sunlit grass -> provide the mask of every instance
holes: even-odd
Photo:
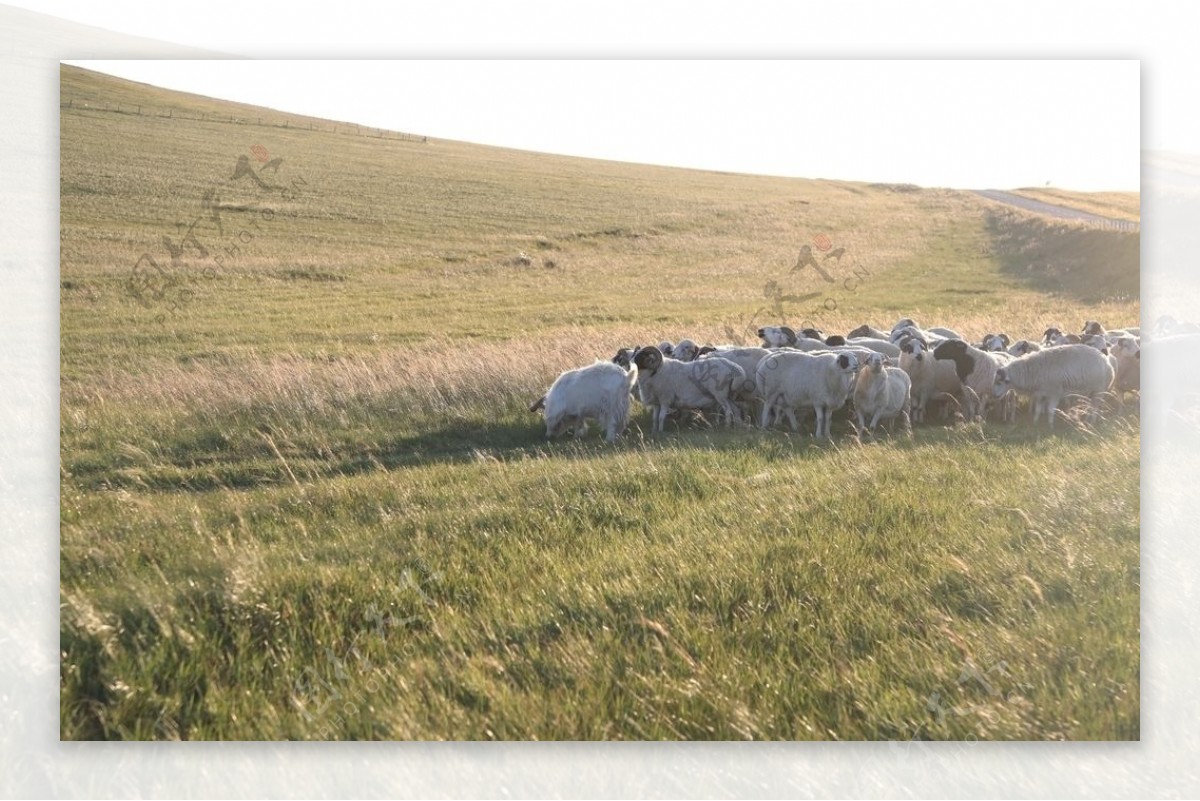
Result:
[[[809,319],[831,333],[909,315],[977,337],[993,329],[1035,338],[1050,323],[1077,329],[1087,318],[1128,325],[1138,317],[1137,293],[1103,292],[1085,276],[1049,291],[1043,276],[1017,270],[1011,240],[1075,258],[1059,229],[988,215],[986,204],[959,192],[653,168],[470,146],[178,119],[181,111],[234,108],[63,68],[63,96],[173,107],[174,118],[62,110],[61,469],[62,737],[80,738],[780,738],[1130,739],[1138,737],[1138,419],[1132,413],[1046,435],[1023,426],[935,425],[861,444],[839,420],[831,446],[789,433],[682,426],[651,437],[640,409],[622,440],[547,441],[528,405],[561,370],[609,357],[619,346],[668,340],[737,341],[764,323]],[[169,251],[216,188],[226,234],[201,238],[212,254],[240,247],[206,278],[194,247],[173,267]],[[269,181],[304,180],[286,199],[229,177],[254,144],[285,160]],[[143,306],[128,294],[130,273],[143,252],[180,280]],[[793,267],[806,244],[833,280]],[[1135,259],[1103,263],[1137,286]]]

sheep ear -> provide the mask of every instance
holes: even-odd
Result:
[[[837,363],[840,368],[845,369],[849,368],[850,362],[848,357],[846,354],[842,354],[837,357]]]
[[[1003,342],[1005,349],[1011,345],[1011,339],[1007,334],[1001,333],[1000,335],[1001,341]]]

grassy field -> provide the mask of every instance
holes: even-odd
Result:
[[[1113,231],[1118,254],[1096,267],[1067,229],[1003,213],[967,192],[690,171],[558,157],[437,140],[357,136],[347,127],[228,123],[270,114],[63,68],[61,160],[61,728],[62,738],[781,739],[1136,739],[1139,735],[1139,419],[1131,413],[1047,436],[1023,426],[925,425],[912,436],[861,443],[840,423],[830,446],[781,431],[681,429],[653,437],[640,409],[622,441],[544,441],[540,418],[526,409],[558,373],[640,341],[749,339],[757,325],[808,320],[831,332],[908,315],[976,337],[992,329],[1035,338],[1050,323],[1078,330],[1086,318],[1127,324],[1138,319],[1137,235]],[[794,266],[807,245],[833,281]]]

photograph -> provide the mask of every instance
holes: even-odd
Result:
[[[926,742],[1141,740],[1141,69],[1138,60],[1056,61],[262,61],[63,61],[58,65],[59,731],[60,740],[383,741],[872,741],[919,749]],[[1200,326],[1180,316],[1147,317],[1147,336],[1162,358],[1189,358]]]

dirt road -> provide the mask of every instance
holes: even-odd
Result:
[[[1139,231],[1141,223],[1106,217],[1065,206],[1051,204],[1000,190],[973,190],[977,194],[994,201],[1019,207],[1040,214],[1057,218],[1083,220],[1122,230]]]

